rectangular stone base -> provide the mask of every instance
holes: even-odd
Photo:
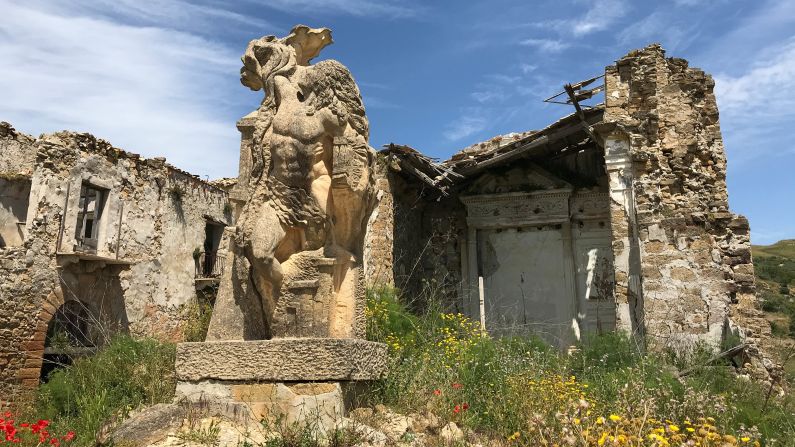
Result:
[[[257,424],[261,421],[290,425],[295,424],[306,424],[311,428],[323,432],[331,429],[345,416],[345,384],[333,382],[287,383],[282,382],[252,383],[204,381],[200,382],[178,382],[176,392],[177,400],[184,400],[198,405],[214,416],[222,416],[240,422],[250,421]]]
[[[273,382],[350,381],[373,380],[382,377],[387,367],[387,348],[385,344],[357,339],[308,338],[241,341],[217,341],[182,343],[177,346],[176,361],[176,373],[179,381],[196,382],[209,380],[255,382],[269,381]]]

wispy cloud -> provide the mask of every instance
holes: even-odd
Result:
[[[387,100],[380,97],[369,95],[363,95],[363,101],[366,109],[399,109],[403,106]]]
[[[478,85],[479,89],[470,94],[471,98],[480,103],[485,103],[502,102],[508,98],[508,93],[501,86],[495,85]]]
[[[743,164],[749,160],[768,155],[785,152],[795,153],[795,147],[784,130],[795,120],[795,95],[789,93],[795,81],[795,37],[778,45],[772,45],[755,61],[751,61],[747,70],[743,73],[736,75],[719,74],[715,76],[716,82],[715,92],[721,112],[722,127],[727,147],[734,163]]]
[[[629,13],[630,6],[627,0],[584,0],[577,3],[588,5],[585,12],[576,17],[561,19],[553,19],[521,24],[520,27],[528,27],[552,30],[556,31],[559,35],[582,37],[597,32],[605,30]]]
[[[400,19],[414,17],[420,14],[425,8],[412,2],[405,2],[385,0],[272,0],[256,1],[252,0],[252,2],[264,7],[292,13],[308,13],[343,14],[361,17],[383,17]]]
[[[617,39],[619,44],[623,46],[641,46],[653,42],[661,42],[668,51],[675,52],[686,48],[701,35],[697,22],[682,22],[678,12],[667,9],[661,9],[652,13],[640,20],[625,27],[618,35]]]
[[[731,112],[739,109],[745,114],[752,114],[760,118],[780,117],[782,114],[795,115],[795,96],[782,93],[790,90],[795,82],[795,38],[768,50],[760,60],[754,61],[746,72],[736,76],[722,74],[716,75],[716,93],[722,112]]]
[[[460,118],[449,124],[443,134],[446,139],[452,141],[457,141],[475,134],[486,129],[488,121],[483,109],[475,107],[469,107],[464,110]]]
[[[558,53],[570,47],[570,44],[558,39],[538,38],[530,38],[519,41],[520,45],[529,46],[533,47],[544,53]]]
[[[571,21],[572,34],[577,37],[604,30],[626,15],[629,9],[629,4],[624,0],[591,0],[588,9],[584,15]]]
[[[235,114],[230,113],[234,101],[250,101],[252,108],[259,101],[237,84],[239,52],[192,34],[156,26],[132,26],[104,15],[76,15],[64,13],[56,3],[37,2],[28,5],[0,0],[5,19],[0,22],[0,60],[4,60],[4,68],[0,73],[0,85],[4,86],[3,100],[0,104],[0,119],[8,120],[22,131],[37,133],[66,129],[88,131],[122,148],[148,156],[164,155],[175,165],[198,174],[231,176],[236,172],[236,155],[239,137],[234,127]]]
[[[63,17],[76,16],[90,16],[134,26],[154,26],[185,31],[195,34],[207,34],[221,29],[225,32],[236,31],[242,27],[244,31],[249,29],[260,30],[266,29],[276,33],[285,31],[272,23],[251,15],[195,1],[175,0],[152,2],[142,2],[134,0],[73,0],[67,3],[48,0],[30,0],[26,5],[39,9],[43,9]]]

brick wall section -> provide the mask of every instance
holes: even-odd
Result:
[[[721,135],[712,77],[681,59],[666,59],[664,51],[658,44],[631,53],[606,69],[606,102],[605,123],[615,125],[615,132],[623,133],[629,140],[638,239],[640,247],[643,311],[648,339],[652,344],[678,346],[703,341],[718,346],[731,317],[752,342],[768,336],[771,329],[760,316],[756,301],[748,222],[745,218],[729,212],[726,182],[726,158]],[[615,240],[632,231],[627,224],[628,217],[614,208],[613,228]],[[617,294],[625,293],[626,285],[619,282]]]

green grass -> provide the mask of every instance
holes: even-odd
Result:
[[[790,291],[791,287],[795,288],[795,240],[783,240],[769,246],[753,246],[754,264],[759,296],[763,310],[768,313],[774,336],[782,338],[795,338],[795,297]]]
[[[788,240],[782,240],[770,245],[752,245],[752,252],[754,257],[779,257],[791,259],[795,259],[795,239]]]
[[[50,374],[48,382],[40,386],[30,419],[47,419],[52,421],[51,430],[55,432],[75,431],[74,445],[81,446],[94,445],[96,435],[102,424],[115,416],[124,417],[131,410],[141,405],[150,405],[169,401],[174,397],[175,381],[174,367],[175,346],[150,339],[135,339],[128,336],[115,336],[106,347],[93,357],[77,359],[72,365]]]
[[[561,415],[582,414],[584,407],[573,408],[571,401],[581,399],[596,414],[620,414],[624,419],[650,417],[660,420],[683,421],[706,417],[715,417],[715,425],[724,433],[758,432],[758,436],[771,445],[784,445],[795,437],[795,403],[791,398],[767,397],[768,389],[737,377],[727,365],[700,366],[683,378],[678,377],[678,371],[704,364],[712,353],[704,348],[685,359],[669,354],[644,354],[634,342],[618,333],[592,337],[572,355],[562,354],[534,338],[493,339],[481,336],[472,323],[459,316],[441,317],[437,308],[416,316],[407,311],[396,291],[379,288],[368,295],[369,338],[390,345],[391,367],[387,377],[377,383],[365,401],[385,404],[401,412],[422,414],[429,409],[441,418],[498,439],[504,439],[520,432],[519,445],[537,445],[542,426],[551,434],[562,428]]]

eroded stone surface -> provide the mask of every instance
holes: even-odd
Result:
[[[369,380],[380,378],[386,369],[387,354],[385,345],[358,339],[302,338],[236,342],[232,341],[221,341],[179,344],[177,349],[176,366],[178,379],[186,381],[214,380],[283,381],[300,381]]]
[[[364,296],[362,267],[363,237],[372,208],[375,188],[371,173],[375,152],[368,146],[369,128],[359,90],[349,71],[339,62],[328,59],[311,66],[308,61],[332,40],[329,29],[313,29],[299,25],[285,39],[268,36],[250,42],[242,58],[241,82],[253,90],[264,90],[265,97],[260,107],[238,123],[242,133],[240,175],[234,193],[241,206],[230,255],[233,266],[222,282],[207,340],[231,340],[323,336],[342,338],[362,336],[364,329]]]

